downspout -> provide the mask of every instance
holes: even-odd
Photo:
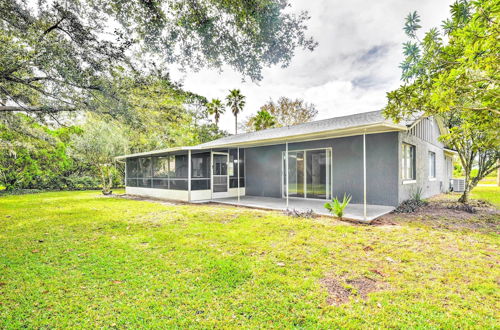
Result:
[[[367,216],[367,212],[366,193],[366,145],[366,133],[363,133],[363,210],[364,220],[366,220]]]
[[[210,149],[210,192],[211,196],[210,199],[213,200],[213,151],[214,150]]]
[[[237,187],[238,191],[237,193],[238,201],[239,204],[240,200],[240,149],[241,148],[237,147],[237,182],[238,180]]]

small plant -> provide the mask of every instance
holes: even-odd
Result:
[[[425,202],[422,198],[422,191],[423,191],[422,187],[419,186],[414,189],[411,190],[410,195],[410,200],[412,200],[416,202],[418,204],[424,204]]]
[[[398,206],[393,212],[396,213],[412,213],[416,212],[419,208],[428,204],[422,197],[422,187],[418,187],[410,191],[410,197],[409,199],[404,201],[400,204]]]
[[[342,202],[340,202],[336,197],[331,201],[333,202],[328,202],[324,204],[324,207],[329,210],[330,213],[332,213],[339,218],[342,219],[342,218],[344,214],[344,210],[347,206],[351,200],[352,196],[350,195],[346,196],[346,194],[344,194]]]

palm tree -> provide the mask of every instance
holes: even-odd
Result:
[[[217,99],[212,99],[211,102],[207,103],[206,105],[207,111],[209,115],[214,115],[215,123],[218,127],[218,124],[220,117],[225,111],[224,105],[222,104],[221,100]]]
[[[238,123],[237,118],[238,114],[242,111],[244,106],[245,106],[245,96],[242,95],[239,89],[234,89],[229,91],[230,93],[226,98],[226,102],[227,106],[231,109],[232,112],[235,117],[235,134],[237,134],[237,129]]]
[[[253,124],[254,127],[256,131],[274,127],[276,125],[276,121],[274,116],[272,116],[269,112],[265,110],[261,110],[252,118]]]

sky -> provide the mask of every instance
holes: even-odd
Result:
[[[402,59],[402,43],[407,40],[402,29],[405,16],[411,11],[416,10],[421,16],[422,33],[432,27],[439,26],[444,19],[449,16],[449,0],[291,0],[292,11],[307,10],[311,18],[308,23],[308,32],[320,45],[312,52],[298,49],[288,68],[275,67],[263,69],[264,78],[261,82],[242,81],[242,75],[225,66],[222,71],[208,69],[197,72],[172,72],[172,78],[181,81],[186,89],[205,96],[209,99],[214,98],[224,99],[230,89],[238,88],[246,98],[246,104],[239,121],[257,112],[259,108],[270,99],[276,100],[281,96],[292,98],[303,98],[306,102],[315,104],[319,112],[316,120],[382,109],[386,102],[386,92],[396,89],[401,83],[399,64]],[[219,122],[220,127],[234,134],[234,117],[228,109]]]

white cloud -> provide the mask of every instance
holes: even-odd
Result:
[[[196,73],[190,72],[183,74],[173,71],[173,77],[182,79],[187,89],[211,98],[225,98],[229,89],[238,88],[247,96],[247,105],[242,115],[244,117],[257,112],[259,107],[271,98],[276,99],[281,96],[304,98],[307,102],[314,103],[319,111],[318,119],[380,109],[385,105],[385,94],[399,85],[400,70],[398,66],[402,58],[401,45],[406,39],[402,30],[404,18],[410,11],[416,10],[420,13],[424,30],[434,26],[439,26],[441,21],[447,17],[451,0],[379,0],[375,1],[363,0],[342,1],[338,0],[302,0],[291,3],[294,10],[308,10],[311,17],[308,31],[320,44],[314,52],[298,50],[290,66],[284,69],[279,67],[267,68],[263,71],[264,79],[260,83],[242,82],[242,76],[226,67],[221,74],[215,70],[203,70]],[[221,128],[234,132],[234,117],[229,112],[221,118]]]

